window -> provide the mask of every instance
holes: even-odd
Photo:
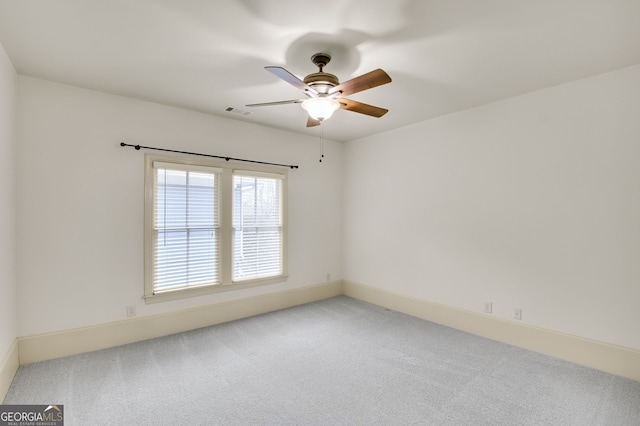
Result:
[[[244,172],[234,174],[233,223],[233,279],[237,281],[281,275],[282,271],[282,240],[283,236],[282,227],[282,179],[277,177],[248,175]]]
[[[284,280],[286,275],[286,172],[265,167],[233,168],[224,163],[176,159],[147,155],[145,185],[145,300],[152,302]]]

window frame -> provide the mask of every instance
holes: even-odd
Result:
[[[288,273],[288,174],[286,169],[256,164],[239,164],[185,156],[168,156],[152,154],[145,154],[144,199],[144,296],[145,304],[185,298],[287,281]],[[210,168],[219,173],[219,190],[218,199],[220,204],[218,209],[220,233],[219,259],[220,280],[219,284],[180,289],[154,294],[153,252],[154,246],[154,162],[175,164],[177,169],[187,167]],[[234,282],[232,278],[233,266],[233,230],[234,176],[243,172],[252,175],[261,175],[278,177],[281,181],[282,253],[282,273],[275,276],[247,279]]]

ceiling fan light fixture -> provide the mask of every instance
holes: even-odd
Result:
[[[331,117],[334,111],[340,108],[340,104],[336,99],[317,97],[319,98],[312,98],[305,100],[302,104],[302,108],[306,110],[310,117],[316,120],[321,121],[325,120]]]

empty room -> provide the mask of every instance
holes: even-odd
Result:
[[[638,0],[329,0],[321,3],[304,0],[80,0],[0,1],[0,424],[79,425],[125,424],[478,425],[640,425],[640,14]]]

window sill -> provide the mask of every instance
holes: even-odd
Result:
[[[286,281],[288,277],[287,275],[280,276],[240,281],[229,284],[220,284],[179,290],[157,294],[147,295],[144,298],[145,304],[151,304],[180,299],[224,292],[229,291],[249,288],[264,285],[282,282]]]

